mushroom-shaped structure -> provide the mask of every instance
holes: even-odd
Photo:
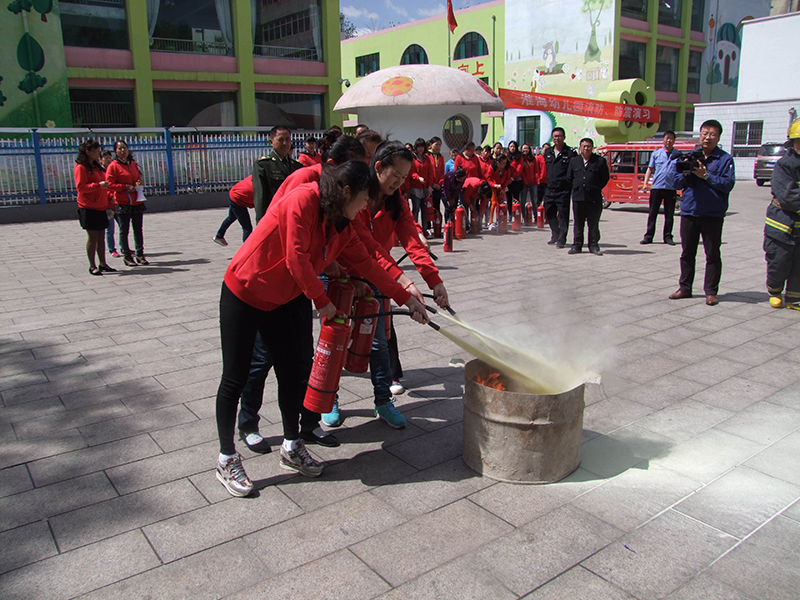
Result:
[[[358,113],[358,122],[366,124],[386,137],[412,143],[419,137],[426,139],[436,136],[442,137],[445,156],[449,147],[460,151],[469,141],[482,142],[480,123],[481,111],[504,111],[504,103],[486,84],[468,73],[453,68],[436,65],[400,65],[373,72],[354,84],[336,103],[333,111],[341,113]]]

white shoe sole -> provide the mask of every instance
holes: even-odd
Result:
[[[290,463],[286,463],[282,458],[279,462],[279,466],[284,469],[290,471],[296,472],[308,477],[317,477],[321,475],[323,471],[315,472],[310,472]]]
[[[251,494],[255,488],[251,488],[248,492],[241,492],[235,489],[231,488],[229,484],[225,480],[217,470],[216,475],[217,479],[218,479],[232,496],[237,497],[245,497]]]

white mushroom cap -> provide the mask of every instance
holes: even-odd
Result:
[[[454,68],[438,65],[400,65],[373,72],[357,82],[343,94],[334,107],[334,112],[343,113],[351,113],[362,107],[391,106],[414,106],[479,105],[482,111],[505,110],[504,102],[487,86],[475,77],[466,72]]]

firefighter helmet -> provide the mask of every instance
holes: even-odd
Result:
[[[800,139],[800,118],[793,121],[790,125],[788,131],[788,136],[787,136],[789,140]]]

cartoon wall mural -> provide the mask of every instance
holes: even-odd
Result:
[[[515,19],[507,19],[505,35],[506,45],[505,78],[498,78],[500,86],[510,89],[587,98],[595,98],[606,89],[611,80],[614,56],[613,44],[615,12],[613,0],[505,0],[506,15],[515,15]],[[551,112],[516,109],[505,113],[505,140],[521,140],[520,118],[532,117],[539,123],[537,133],[534,137],[540,144],[549,140],[552,129],[557,124],[566,130],[568,143],[575,146],[581,137],[592,137],[598,145],[604,141],[597,131],[595,118]],[[532,23],[534,27],[520,27],[519,23]],[[525,130],[529,132],[531,119],[527,119]]]
[[[44,127],[49,126],[70,127],[72,123],[60,19],[52,0],[14,0],[5,7],[8,13],[0,19],[0,123],[0,127]]]

